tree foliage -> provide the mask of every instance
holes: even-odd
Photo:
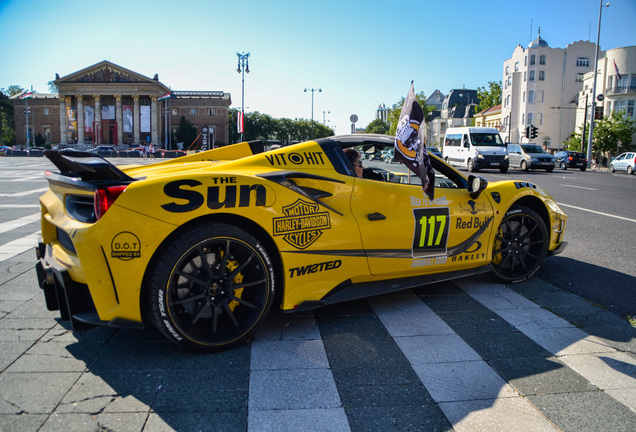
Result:
[[[0,91],[0,145],[8,145],[12,146],[16,144],[16,138],[14,126],[14,105],[9,99],[10,97],[23,92],[25,90],[21,87],[16,85],[10,85],[7,89],[1,88]]]
[[[385,134],[389,131],[390,127],[390,125],[382,120],[378,118],[369,123],[365,129],[365,132],[368,133],[381,134]]]
[[[311,139],[312,121],[305,119],[296,119],[292,120],[287,118],[278,119],[256,111],[257,112],[245,113],[244,122],[244,141],[257,140],[261,140],[265,142],[277,141],[282,145],[286,145]],[[238,109],[230,109],[228,115],[229,139],[230,143],[238,143],[241,139],[236,127],[239,111]],[[313,126],[313,132],[314,138],[320,138],[334,135],[334,130],[318,122],[314,121]]]
[[[477,87],[477,96],[480,101],[479,105],[476,107],[475,112],[481,112],[487,109],[497,105],[501,104],[502,98],[502,81],[497,82],[488,82],[488,88],[484,87]]]
[[[175,133],[175,142],[184,142],[184,149],[192,149],[196,148],[196,142],[198,135],[196,127],[183,116],[180,119],[179,125]]]
[[[606,116],[599,120],[595,121],[594,134],[592,144],[592,151],[606,155],[619,154],[624,151],[633,149],[632,137],[636,131],[636,121],[628,116],[622,111],[614,111],[610,116]],[[588,142],[588,137],[582,144],[582,127],[579,127],[579,131],[572,134],[563,144],[564,149],[575,151],[580,151],[587,152]],[[589,134],[589,123],[586,123],[586,130]],[[618,141],[620,140],[622,144],[618,149]]]

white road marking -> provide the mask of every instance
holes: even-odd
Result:
[[[636,223],[636,219],[633,219],[601,212],[596,211],[580,207],[562,203],[558,202],[560,203],[556,203],[560,206],[567,207],[579,210],[596,214],[609,217]]]
[[[36,247],[38,243],[40,236],[40,231],[39,231],[23,237],[7,243],[0,246],[0,262],[13,258],[20,254]],[[33,257],[35,262],[35,254]]]
[[[0,223],[0,234],[17,228],[34,222],[39,222],[41,218],[41,214],[38,212],[21,218],[2,223]]]
[[[19,197],[37,193],[45,192],[49,188],[40,188],[42,189],[37,189],[19,192],[14,193],[10,194],[0,194],[0,197]]]
[[[566,187],[581,189],[595,191],[598,189],[585,187],[571,185],[561,184],[561,186]]]

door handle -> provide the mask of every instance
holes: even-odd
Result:
[[[372,221],[385,220],[386,218],[387,217],[382,214],[377,212],[366,215],[370,221]]]

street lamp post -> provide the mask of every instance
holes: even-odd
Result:
[[[599,46],[600,40],[601,19],[602,9],[604,7],[603,2],[603,0],[600,1],[598,29],[597,34],[596,50],[595,54],[594,67],[593,88],[592,92],[591,115],[589,133],[588,141],[587,156],[588,166],[590,165],[592,157],[592,146],[593,138],[594,124],[596,109],[596,89],[598,69]],[[610,3],[608,2],[605,7],[609,7]]]
[[[311,91],[312,95],[311,112],[311,138],[313,141],[314,135],[314,93],[315,91],[322,92],[321,88],[317,88],[317,89],[312,88],[310,89],[306,88],[305,87],[304,92]]]
[[[249,59],[250,53],[237,53],[238,61],[238,65],[237,72],[242,74],[242,93],[241,116],[241,124],[243,126],[244,119],[244,80],[245,72],[249,73]],[[244,139],[244,129],[241,125],[241,143]]]

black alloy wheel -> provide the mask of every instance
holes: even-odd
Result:
[[[504,283],[511,283],[520,282],[530,277],[538,270],[546,255],[549,245],[549,238],[545,223],[537,213],[525,206],[513,206],[504,216],[496,234],[493,249],[492,272],[496,279]]]
[[[274,270],[268,252],[258,240],[240,228],[224,224],[199,225],[186,231],[165,246],[150,279],[151,284],[147,292],[150,318],[163,334],[177,344],[190,349],[210,352],[224,349],[248,339],[251,334],[266,317],[272,305],[274,294]]]

